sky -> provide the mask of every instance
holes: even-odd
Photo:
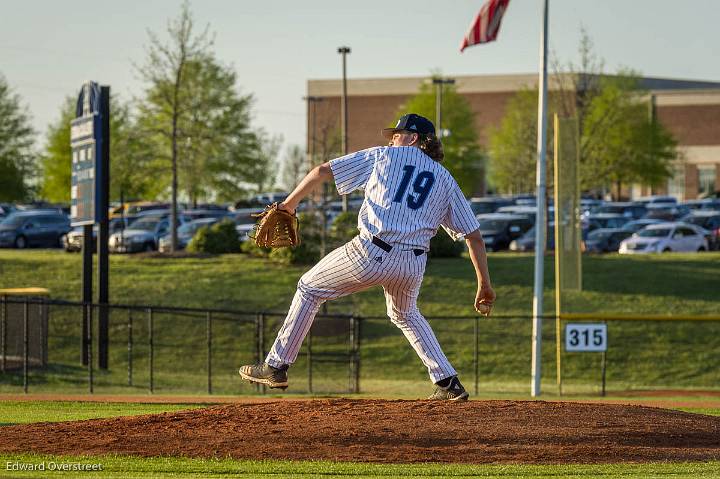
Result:
[[[336,50],[341,45],[353,49],[347,58],[347,78],[426,76],[437,70],[448,76],[538,72],[542,0],[511,0],[496,42],[459,51],[460,41],[485,0],[413,1],[364,0],[360,2],[320,0],[290,1],[196,0],[190,4],[198,29],[208,25],[215,36],[215,57],[237,71],[239,93],[254,95],[253,124],[274,135],[283,135],[285,147],[305,144],[305,96],[307,79],[341,78],[341,57]],[[133,65],[144,63],[149,30],[166,39],[167,21],[179,15],[181,0],[66,1],[46,0],[0,0],[0,72],[27,108],[38,137],[38,149],[43,147],[47,126],[59,117],[60,108],[66,96],[76,96],[81,84],[89,79],[111,86],[112,92],[125,100],[142,97],[144,85]],[[716,0],[549,0],[549,45],[562,62],[576,61],[581,25],[587,30],[609,73],[627,66],[647,76],[720,81],[717,23],[720,18],[720,3]]]

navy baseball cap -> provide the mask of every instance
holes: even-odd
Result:
[[[411,113],[405,115],[400,118],[397,124],[394,128],[387,128],[382,130],[382,135],[387,139],[392,139],[392,137],[396,132],[401,131],[415,132],[421,135],[435,134],[435,128],[432,122],[426,118],[416,114]]]

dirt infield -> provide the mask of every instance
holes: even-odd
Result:
[[[601,463],[700,460],[720,459],[720,418],[641,406],[532,401],[473,401],[462,403],[410,401],[326,399],[219,405],[196,410],[128,417],[57,423],[40,423],[0,427],[0,451],[80,455],[113,453],[146,456],[230,457],[248,459],[275,459],[392,462],[517,463]]]

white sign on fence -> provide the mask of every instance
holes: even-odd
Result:
[[[565,350],[568,352],[603,352],[607,351],[607,324],[601,323],[567,323],[565,329]]]

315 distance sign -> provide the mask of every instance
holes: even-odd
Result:
[[[607,324],[601,323],[567,323],[565,329],[565,350],[568,352],[603,352],[607,351]]]

